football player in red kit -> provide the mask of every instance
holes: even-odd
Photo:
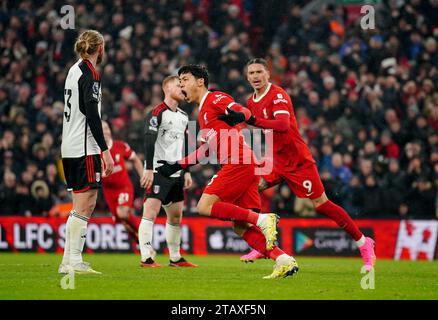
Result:
[[[125,159],[132,161],[136,171],[141,178],[143,171],[143,165],[140,159],[127,143],[117,140],[113,140],[110,128],[107,122],[102,121],[102,125],[104,137],[114,161],[114,169],[111,175],[102,177],[103,194],[106,201],[115,221],[120,222],[124,225],[130,235],[138,242],[137,232],[139,223],[133,213],[134,189],[126,168]]]
[[[317,212],[331,218],[355,240],[363,259],[366,270],[370,271],[375,263],[374,242],[370,237],[365,237],[344,209],[330,201],[327,197],[311,152],[300,135],[293,109],[292,101],[284,89],[269,82],[269,73],[266,61],[260,58],[250,60],[247,64],[247,78],[255,93],[247,100],[247,107],[252,112],[252,116],[244,122],[254,126],[273,131],[273,164],[274,168],[272,173],[261,178],[259,189],[261,191],[285,180],[297,197],[311,199]],[[228,115],[220,117],[229,124],[234,125],[243,121],[243,117],[248,117],[235,110],[229,110]]]
[[[275,244],[277,232],[277,216],[271,213],[267,214],[257,213],[260,208],[260,197],[258,192],[259,176],[255,175],[256,166],[252,151],[244,142],[240,125],[233,127],[218,119],[219,115],[224,115],[227,109],[236,111],[251,116],[249,110],[237,104],[228,94],[218,91],[214,92],[208,91],[208,72],[204,67],[197,65],[190,65],[181,67],[178,73],[182,91],[188,103],[195,102],[199,107],[200,138],[205,144],[179,162],[171,164],[160,160],[163,165],[156,169],[161,175],[168,176],[179,170],[184,169],[206,158],[206,152],[208,150],[210,159],[216,159],[221,164],[221,168],[212,178],[206,187],[198,203],[198,211],[200,215],[233,222],[235,232],[248,242],[251,247],[255,248],[277,262],[272,274],[264,278],[282,278],[297,272],[298,267],[294,258],[286,254],[279,248]]]

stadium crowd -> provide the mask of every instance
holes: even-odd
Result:
[[[436,217],[438,213],[438,47],[438,0],[383,1],[376,7],[376,29],[363,30],[350,8],[327,4],[317,10],[307,10],[307,1],[259,1],[167,0],[153,1],[133,0],[108,2],[95,0],[61,1],[0,1],[0,215],[39,215],[56,214],[55,205],[72,201],[62,181],[62,169],[59,165],[63,109],[63,89],[66,72],[75,59],[73,45],[75,38],[82,28],[94,28],[103,33],[106,41],[106,58],[100,70],[103,88],[103,118],[109,120],[115,137],[127,141],[142,157],[145,114],[162,100],[161,81],[167,74],[175,74],[180,65],[199,62],[209,68],[212,88],[228,92],[241,104],[252,93],[244,75],[244,65],[250,57],[265,56],[269,63],[272,81],[284,87],[292,97],[299,126],[316,160],[329,198],[346,208],[353,217]],[[284,184],[264,193],[264,207],[283,215],[314,216],[312,206],[307,200],[296,199]],[[192,214],[202,189],[214,172],[214,167],[193,167],[194,187],[188,192],[187,213]],[[75,30],[60,28],[60,7],[68,2],[75,8]],[[135,171],[130,170],[136,187],[136,209],[141,209],[143,192],[140,188]],[[194,120],[197,116],[197,109],[190,105],[182,105]],[[105,204],[101,196],[96,211],[106,212]]]

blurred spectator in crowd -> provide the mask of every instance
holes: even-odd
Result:
[[[311,200],[306,198],[296,198],[295,201],[294,207],[294,211],[298,216],[303,217],[312,217],[316,216],[316,212],[313,205]]]
[[[388,171],[384,177],[381,184],[382,188],[384,191],[382,195],[383,197],[382,201],[385,206],[385,212],[389,215],[399,215],[399,209],[405,198],[407,194],[408,187],[405,173],[401,171],[398,160],[392,158],[389,162],[389,166]]]
[[[16,186],[16,205],[15,209],[17,215],[26,216],[30,216],[32,215],[32,211],[35,210],[34,203],[31,196],[29,187],[28,186],[25,182],[18,182]],[[39,212],[36,213],[39,215]]]
[[[345,193],[348,191],[347,187],[339,178],[335,179],[331,174],[329,169],[323,169],[321,173],[321,179],[323,183],[327,197],[329,197],[333,202],[337,204],[342,205],[343,202],[345,197]]]
[[[378,146],[378,150],[380,154],[389,159],[391,158],[398,159],[400,150],[398,145],[392,140],[391,135],[389,131],[383,131],[380,137],[380,143]]]
[[[0,185],[0,215],[12,215],[17,214],[17,201],[16,184],[17,186],[16,175],[10,171],[6,171],[3,175],[2,183]]]
[[[286,184],[282,184],[279,188],[277,192],[278,193],[273,196],[272,202],[273,200],[273,205],[272,207],[273,211],[279,214],[279,215],[283,215],[285,216],[290,215],[294,213],[294,201],[292,198],[292,193],[288,186]]]
[[[413,183],[412,187],[409,192],[404,202],[407,208],[407,214],[410,218],[429,216],[428,217],[432,218],[436,217],[435,212],[436,191],[431,181],[427,177],[423,176],[419,176]]]
[[[47,183],[42,180],[36,180],[31,187],[31,194],[33,202],[32,208],[31,210],[32,216],[47,216],[49,212],[53,205],[53,202],[50,196],[50,191]]]
[[[361,183],[360,179],[357,175],[353,175],[351,179],[344,198],[342,204],[345,209],[348,210],[349,214],[354,218],[359,217],[363,214],[362,202],[363,187]]]
[[[330,173],[333,179],[338,180],[344,185],[348,185],[351,179],[352,174],[349,168],[343,164],[343,158],[341,154],[339,153],[334,153],[332,157],[332,165],[330,171]]]
[[[363,189],[360,206],[361,206],[361,213],[366,216],[373,217],[377,217],[382,214],[383,209],[384,211],[384,204],[382,195],[382,191],[377,184],[376,178],[372,175],[368,175],[365,180],[365,185]]]

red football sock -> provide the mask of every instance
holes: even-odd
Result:
[[[117,219],[117,220],[122,222],[130,236],[137,242],[138,242],[138,234],[139,222],[133,214],[129,214],[127,219]]]
[[[131,227],[135,230],[138,230],[140,223],[140,219],[137,219],[135,215],[131,213],[128,216],[128,222]]]
[[[222,202],[220,201],[213,204],[211,212],[210,217],[219,219],[227,221],[245,221],[255,225],[257,224],[258,217],[258,213],[254,212],[251,210],[242,208],[237,206],[230,203]]]
[[[285,252],[277,246],[274,246],[273,249],[269,250],[266,251],[266,255],[270,258],[275,261],[280,255],[285,254]]]
[[[266,241],[265,237],[258,227],[254,227],[256,226],[252,226],[246,230],[242,237],[249,245],[249,246],[275,261],[280,255],[285,254],[279,247],[275,246],[270,250],[266,250]]]
[[[359,240],[362,236],[362,233],[351,218],[343,208],[328,200],[324,203],[316,208],[316,212],[317,212],[326,216],[333,220],[343,229],[349,234],[350,234],[355,241]]]

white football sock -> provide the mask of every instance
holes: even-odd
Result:
[[[62,261],[61,263],[65,265],[69,265],[70,259],[70,229],[71,221],[70,217],[71,213],[76,212],[73,210],[69,213],[69,217],[65,225],[65,229],[64,246],[64,252],[63,256]]]
[[[286,264],[289,262],[291,257],[289,255],[285,254],[280,254],[282,255],[278,256],[276,260],[275,260],[277,264],[281,265]]]
[[[362,235],[362,237],[358,240],[356,242],[357,247],[360,247],[364,245],[365,244],[365,240],[366,240],[364,235]]]
[[[152,250],[152,243],[153,231],[154,221],[143,217],[139,226],[138,234],[140,251],[141,253],[141,259],[143,262],[149,258],[151,257],[150,250],[151,248]]]
[[[267,217],[267,214],[265,214],[259,213],[257,222],[257,226],[260,227],[262,226],[265,221]]]
[[[166,223],[165,232],[165,236],[169,253],[170,260],[174,262],[178,261],[181,257],[180,251],[181,235],[181,229],[180,225],[171,224],[168,222]]]
[[[86,236],[87,231],[88,217],[81,215],[75,212],[72,212],[67,222],[67,228],[66,233],[69,233],[70,261],[70,265],[74,266],[76,264],[82,262],[82,252],[84,247]]]

